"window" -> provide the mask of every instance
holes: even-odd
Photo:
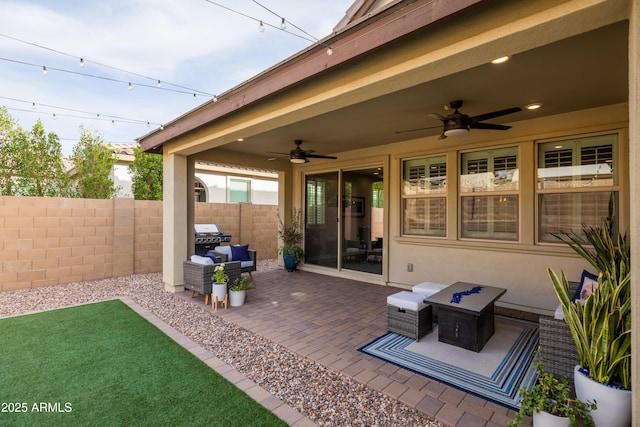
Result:
[[[517,241],[519,224],[519,184],[518,147],[509,148],[481,151],[462,154],[461,159],[460,192],[461,200],[461,237],[466,238]]]
[[[229,180],[229,203],[250,202],[250,181],[231,178]]]
[[[538,197],[538,242],[559,242],[551,233],[560,232],[572,232],[581,236],[583,225],[599,226],[609,213],[610,203],[617,218],[618,164],[618,142],[617,135],[602,135],[559,141],[540,143],[538,149],[537,187]]]
[[[409,160],[403,161],[403,186],[402,190],[403,214],[403,235],[418,235],[442,237],[446,237],[446,156],[433,157]]]
[[[308,224],[324,224],[326,215],[325,190],[326,185],[325,181],[321,180],[307,179],[307,191],[306,195],[307,211],[306,210]]]

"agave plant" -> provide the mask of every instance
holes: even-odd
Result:
[[[592,249],[586,247],[576,235],[557,236],[567,243],[573,250],[587,260],[599,272],[598,286],[584,302],[573,302],[569,293],[568,282],[564,272],[560,277],[551,269],[547,269],[555,291],[561,303],[565,319],[568,325],[577,348],[581,366],[588,371],[591,378],[602,384],[615,384],[627,390],[631,389],[631,309],[630,286],[630,244],[627,235],[618,235],[614,239],[611,215],[600,227],[584,227],[583,232]]]

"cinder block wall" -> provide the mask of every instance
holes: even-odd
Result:
[[[0,196],[0,291],[47,286],[162,271],[162,201],[137,201],[125,198],[105,200]],[[277,258],[277,206],[242,204],[220,204],[198,203],[196,207],[196,223],[218,223],[224,233],[233,234],[233,243],[248,243],[257,250],[261,259]]]

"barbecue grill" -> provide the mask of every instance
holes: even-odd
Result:
[[[217,224],[194,224],[194,230],[195,236],[194,240],[195,246],[195,254],[203,256],[209,251],[212,250],[221,243],[226,242],[231,242],[232,236],[221,232]]]

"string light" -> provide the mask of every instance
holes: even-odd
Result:
[[[286,28],[286,21],[284,17],[282,17],[281,20],[280,28],[281,30],[285,30]]]
[[[193,95],[193,100],[196,101],[197,97],[195,93]]]
[[[263,21],[260,21],[259,27],[259,31],[262,32],[266,31],[265,30],[265,27]]]
[[[218,102],[218,96],[216,95],[214,95],[213,100],[214,104],[216,102]]]
[[[57,119],[56,115],[57,114],[53,113],[52,117],[55,121]]]
[[[157,87],[160,88],[162,84],[160,80],[157,80]]]
[[[108,120],[110,119],[116,122],[136,124],[146,124],[149,126],[150,124],[159,125],[160,123],[151,122],[146,120],[132,119],[114,115],[101,115],[100,113],[96,113],[64,107],[41,103],[40,106],[43,107],[93,116],[90,117],[66,114],[53,114],[56,119],[59,116],[87,119],[96,120]],[[7,108],[10,110],[14,110],[33,113],[37,106],[38,105],[34,102],[8,97],[0,96],[0,99],[5,99],[16,102],[31,104],[32,110],[21,109],[17,108]]]
[[[47,75],[48,73],[47,67],[46,66],[42,66],[43,74],[43,75]]]
[[[85,63],[90,62],[96,65],[132,75],[142,78],[154,81],[160,81],[159,79],[147,76],[120,68],[112,66],[95,61],[91,61],[81,56],[80,61],[81,68]],[[3,34],[0,33],[0,37],[2,37],[52,52],[74,58],[78,58],[78,56],[67,53],[34,43]],[[165,81],[166,85],[185,90],[181,91],[173,89],[164,88],[163,90],[166,90],[183,93],[191,93],[196,92],[202,95],[208,96],[212,96],[212,94],[201,90],[195,89]],[[2,60],[9,61],[26,65],[34,65],[18,61],[14,61],[4,58],[0,58]],[[87,74],[75,73],[85,76],[99,78],[103,78],[101,77]],[[56,69],[56,71],[71,72],[66,70]],[[143,86],[147,85],[137,84]]]
[[[128,88],[130,91],[133,90],[133,86],[131,82],[128,83]]]

